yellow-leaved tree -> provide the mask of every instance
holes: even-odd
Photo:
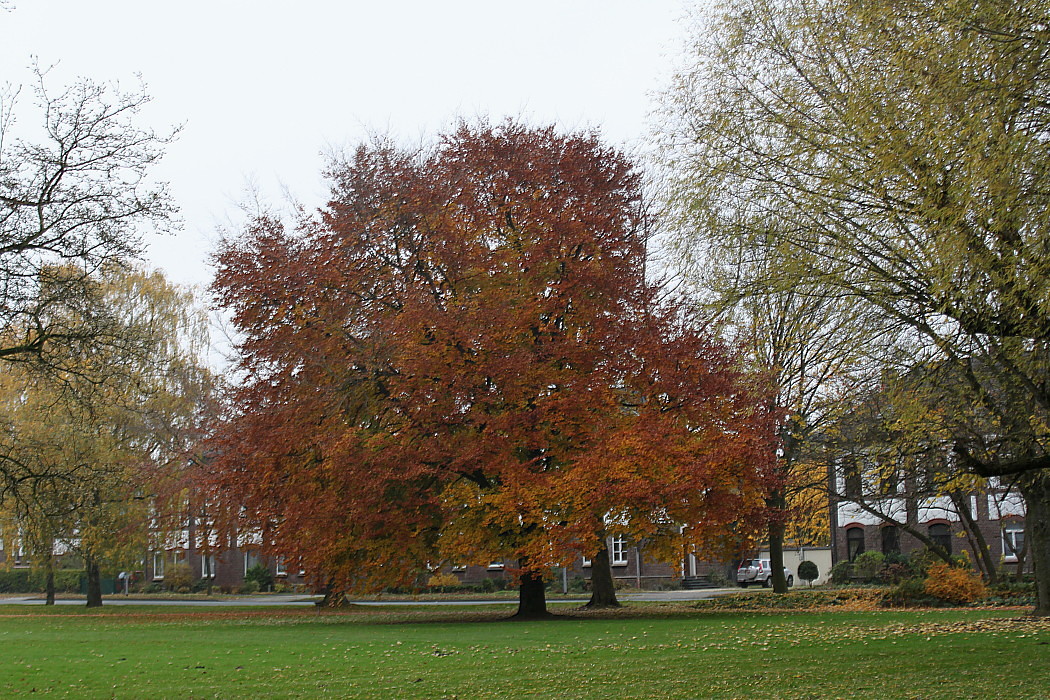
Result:
[[[106,566],[134,568],[147,547],[152,509],[158,496],[169,493],[199,433],[211,379],[203,361],[207,338],[206,319],[189,292],[169,283],[161,274],[107,267],[82,285],[84,312],[106,318],[107,342],[72,346],[59,371],[38,372],[32,363],[7,365],[0,381],[0,459],[5,464],[4,501],[26,540],[49,572],[56,545],[82,557],[88,580],[88,606],[101,605],[100,568]],[[64,267],[47,271],[64,284],[68,281]],[[69,273],[84,279],[79,269]]]

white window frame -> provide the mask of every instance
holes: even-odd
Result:
[[[505,567],[505,563],[501,560],[489,563],[487,567],[490,570],[503,570]]]
[[[286,560],[284,556],[276,556],[275,559],[275,576],[284,577],[288,575]]]
[[[1013,551],[1013,547],[1016,547],[1016,536],[1019,532],[1023,539],[1025,532],[1024,524],[1017,521],[1005,521],[1001,529],[1002,543],[1003,561],[1007,563],[1017,563],[1017,556]]]
[[[610,564],[613,566],[626,566],[628,563],[627,550],[627,543],[626,538],[622,535],[617,535],[609,538],[609,546]]]
[[[163,580],[165,576],[166,556],[166,552],[158,550],[153,552],[153,580]]]
[[[201,578],[214,578],[216,575],[216,562],[214,554],[201,554]]]
[[[249,569],[259,564],[260,560],[258,555],[252,553],[252,550],[244,550],[244,565],[243,574],[246,575]]]

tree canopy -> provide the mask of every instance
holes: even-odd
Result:
[[[102,604],[97,584],[101,564],[130,566],[141,558],[150,538],[148,508],[157,505],[154,498],[173,492],[202,427],[202,413],[212,381],[203,361],[208,328],[191,294],[169,283],[162,275],[107,267],[90,280],[85,308],[100,309],[120,320],[120,345],[70,346],[60,361],[64,371],[35,372],[30,364],[9,364],[0,375],[0,456],[5,466],[0,492],[20,531],[31,537],[35,555],[49,561],[55,542],[84,557],[89,577],[89,604]]]
[[[263,216],[239,237],[226,240],[219,252],[215,292],[242,334],[240,367],[247,381],[237,390],[211,465],[220,491],[246,514],[276,549],[298,559],[317,581],[346,591],[406,582],[425,564],[512,560],[527,590],[551,566],[579,554],[593,556],[609,531],[646,539],[680,554],[683,524],[688,541],[726,544],[722,525],[762,511],[754,488],[773,449],[766,414],[728,349],[699,330],[645,278],[646,241],[638,173],[626,158],[588,133],[568,134],[508,122],[495,126],[462,124],[432,147],[407,151],[387,142],[366,145],[329,165],[332,197],[326,209],[289,227]]]
[[[863,313],[874,312],[881,330],[882,356],[904,374],[919,366],[949,368],[943,373],[928,372],[927,390],[955,396],[967,410],[936,414],[953,438],[946,448],[973,472],[983,475],[1018,475],[1027,500],[1034,550],[1042,613],[1050,612],[1050,552],[1047,412],[1050,402],[1047,386],[1048,212],[1045,182],[1048,162],[1048,11],[1044,2],[895,0],[875,3],[856,0],[741,0],[727,3],[697,33],[693,67],[682,72],[667,100],[669,158],[679,176],[677,191],[701,228],[715,228],[734,238],[750,254],[774,263],[757,285],[769,290],[803,288],[824,299],[851,299]]]
[[[170,137],[136,125],[136,114],[150,99],[144,91],[124,92],[83,79],[57,94],[46,88],[46,71],[36,70],[37,83],[30,87],[38,113],[27,112],[26,96],[10,88],[0,92],[0,360],[31,362],[46,369],[59,364],[70,346],[111,341],[120,322],[82,307],[91,297],[84,289],[108,266],[127,263],[142,253],[142,235],[148,228],[167,229],[175,210],[164,185],[148,178]],[[39,124],[25,117],[38,116]],[[50,274],[62,269],[61,278]]]

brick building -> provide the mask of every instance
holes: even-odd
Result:
[[[922,492],[906,479],[901,481],[896,493],[865,496],[856,492],[853,499],[841,495],[832,497],[830,517],[834,561],[852,561],[864,551],[906,554],[923,548],[927,545],[908,532],[908,528],[917,530],[953,555],[965,553],[976,562],[978,542],[984,540],[994,563],[1009,570],[1017,565],[1019,558],[1026,572],[1031,570],[1031,559],[1024,548],[1025,508],[1020,494],[991,478],[981,489],[954,499]],[[842,475],[831,475],[838,482],[832,493],[850,494]]]

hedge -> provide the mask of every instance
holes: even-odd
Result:
[[[42,593],[45,589],[45,575],[43,571],[30,569],[0,569],[0,593]],[[77,593],[80,589],[80,581],[84,574],[84,570],[74,569],[62,569],[54,571],[56,591],[64,593]]]

